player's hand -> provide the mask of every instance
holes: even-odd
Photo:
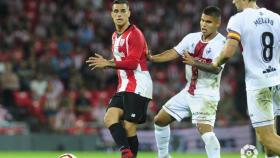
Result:
[[[86,62],[91,69],[92,70],[98,68],[104,68],[110,66],[111,62],[103,58],[104,57],[98,54],[95,54],[95,56],[89,57],[87,61],[86,59]]]
[[[193,66],[195,64],[195,60],[191,55],[190,57],[189,52],[184,52],[183,57],[183,63],[185,63],[185,64]]]
[[[213,67],[219,67],[217,61],[214,61],[212,64]]]

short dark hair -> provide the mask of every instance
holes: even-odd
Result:
[[[128,2],[128,0],[114,0],[113,3],[114,4],[125,4],[129,5]]]
[[[217,17],[215,18],[220,18],[221,16],[221,12],[220,8],[219,8],[215,6],[209,6],[205,8],[204,7],[203,14],[210,16]]]

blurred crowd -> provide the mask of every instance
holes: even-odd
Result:
[[[82,133],[91,133],[103,127],[103,118],[109,99],[115,92],[117,81],[115,71],[111,69],[91,71],[85,63],[85,59],[97,52],[107,58],[112,58],[111,47],[111,35],[115,29],[110,16],[111,0],[0,0],[0,6],[0,114],[0,128],[4,124],[18,122],[25,122],[32,132],[53,132],[77,134]],[[136,24],[144,33],[150,49],[156,54],[171,48],[181,41],[187,33],[200,31],[199,22],[202,9],[208,5],[216,5],[222,8],[223,23],[219,31],[225,35],[228,18],[236,12],[230,1],[215,0],[134,0],[130,2],[132,14],[131,23]],[[246,99],[243,64],[242,58],[238,55],[225,66],[221,83],[221,99],[217,116],[217,126],[228,126],[249,123],[246,111]],[[154,84],[154,98],[149,106],[147,123],[142,128],[152,128],[152,120],[154,116],[166,101],[184,87],[186,82],[184,78],[184,66],[180,59],[172,62],[161,64],[148,63]],[[277,12],[280,7],[280,1],[266,0],[263,5]],[[190,126],[189,119],[180,124],[174,124],[175,128]]]

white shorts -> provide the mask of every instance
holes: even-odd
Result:
[[[193,96],[188,93],[186,89],[183,89],[182,91],[177,94],[167,101],[163,107],[164,110],[179,122],[184,118],[187,117],[192,117],[192,123],[195,124],[199,123],[208,124],[212,126],[214,126],[216,116],[216,112],[218,103],[218,99],[214,97],[206,96]]]
[[[274,117],[280,115],[280,85],[276,86],[274,86],[270,88],[264,88],[256,90],[247,90],[247,98],[248,110],[249,114],[253,127],[258,127],[263,126],[270,125],[274,124]]]

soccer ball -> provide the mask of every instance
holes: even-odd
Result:
[[[74,155],[69,153],[66,153],[61,155],[57,158],[78,158]]]
[[[255,146],[247,144],[246,146],[245,144],[245,146],[241,148],[240,152],[241,156],[241,158],[257,158],[258,152]]]

